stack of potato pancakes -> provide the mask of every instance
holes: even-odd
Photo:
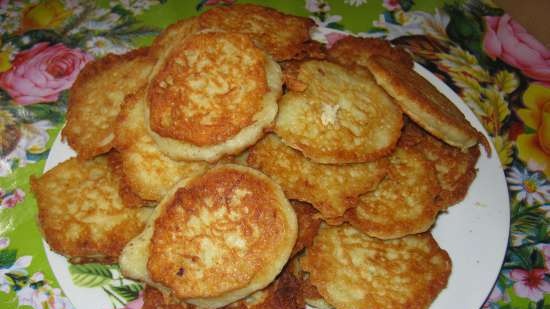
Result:
[[[463,199],[476,174],[475,165],[480,155],[478,144],[488,142],[470,125],[456,106],[414,71],[410,55],[382,40],[346,37],[330,48],[310,39],[312,21],[259,6],[245,4],[214,7],[198,17],[182,20],[168,27],[150,46],[121,55],[110,55],[87,64],[70,91],[69,106],[63,137],[78,154],[31,182],[38,201],[40,226],[51,249],[73,262],[119,263],[124,276],[145,283],[144,308],[305,308],[306,304],[319,308],[355,309],[370,308],[427,308],[446,285],[451,271],[451,257],[436,244],[429,231],[439,213]]]

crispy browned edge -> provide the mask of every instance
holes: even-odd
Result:
[[[106,153],[111,149],[113,144],[112,142],[92,150],[88,147],[83,148],[78,141],[80,136],[74,134],[65,128],[69,127],[72,121],[76,121],[75,116],[77,112],[76,109],[82,100],[87,100],[78,95],[79,89],[98,74],[105,70],[107,70],[118,63],[123,60],[130,61],[140,57],[146,57],[149,53],[149,47],[143,47],[131,51],[125,54],[120,55],[114,54],[108,54],[101,58],[88,62],[80,72],[72,87],[69,89],[68,107],[66,116],[67,122],[64,129],[61,131],[62,136],[75,151],[76,151],[80,159],[89,159],[100,154]]]
[[[285,18],[299,20],[307,30],[309,34],[310,29],[315,26],[314,21],[305,17],[288,14],[270,7],[247,3],[228,5],[214,7],[204,13],[204,15],[214,14],[212,15],[220,15],[220,11],[234,10],[244,16],[254,14],[258,14],[264,17],[269,17],[273,20],[281,21]],[[281,61],[299,58],[303,58],[307,56],[312,56],[313,58],[324,57],[324,53],[320,53],[310,50],[313,47],[320,46],[310,39],[310,34],[306,37],[304,36],[302,42],[295,42],[285,45],[285,49],[280,48],[280,46],[275,46],[272,41],[262,39],[263,43],[268,43],[263,48],[277,61]],[[201,29],[205,29],[206,28],[201,14],[198,19]],[[260,33],[255,33],[250,35],[253,36],[260,37]]]
[[[57,233],[49,225],[43,224],[45,219],[45,214],[38,210],[36,219],[37,221],[37,225],[46,241],[53,251],[66,256],[70,263],[75,264],[81,264],[94,262],[95,263],[112,264],[118,262],[118,255],[123,247],[113,242],[112,241],[110,246],[106,248],[104,252],[105,254],[93,256],[86,256],[70,255],[65,250],[63,244],[46,236],[52,233]],[[39,178],[44,177],[46,173],[39,177],[35,176],[31,176],[30,179],[31,190],[36,197],[37,205],[42,196],[47,195],[51,193],[42,191],[38,184]],[[69,161],[66,161],[57,166],[68,164]]]
[[[134,192],[132,190],[127,176],[125,175],[123,167],[123,163],[121,155],[116,149],[112,149],[108,154],[109,165],[113,174],[119,179],[119,184],[118,188],[119,194],[122,200],[125,207],[132,208],[136,208],[153,205],[153,201],[149,201],[142,199]]]
[[[465,197],[471,184],[474,180],[477,174],[477,170],[475,166],[480,156],[480,151],[478,147],[471,147],[463,151],[467,152],[467,164],[466,171],[454,184],[456,189],[452,190],[448,190],[442,187],[442,189],[436,198],[436,202],[443,210],[462,201]],[[447,148],[447,151],[461,151],[460,149],[447,144],[423,129],[407,117],[405,121],[406,123],[403,129],[403,138],[400,139],[399,144],[405,146],[416,147],[423,153],[425,143],[435,143],[437,147]]]
[[[369,69],[372,74],[379,74],[384,72],[384,78],[386,82],[396,88],[396,92],[399,92],[401,96],[407,97],[408,100],[418,102],[418,106],[442,123],[447,123],[452,125],[457,128],[462,128],[467,131],[469,135],[476,136],[479,143],[481,143],[489,157],[491,156],[491,148],[489,142],[482,133],[476,130],[469,122],[462,113],[445,95],[441,94],[441,97],[449,101],[449,108],[454,110],[457,117],[449,116],[447,112],[443,112],[437,107],[422,93],[418,89],[405,86],[402,78],[398,73],[390,69],[386,69],[384,65],[380,63],[380,58],[389,59],[380,55],[374,55],[369,58]],[[411,68],[397,64],[396,66],[400,67],[405,70],[410,70],[419,81],[425,79],[417,73]],[[425,129],[429,130],[417,119],[416,115],[406,112],[407,116]],[[439,92],[430,82],[425,81],[426,85],[434,88],[434,91]],[[460,118],[467,123],[467,127],[457,118]],[[400,102],[396,98],[395,102]],[[375,68],[377,72],[373,72]],[[441,136],[436,136],[441,139]],[[429,131],[434,131],[430,129]]]
[[[274,281],[263,290],[267,295],[264,300],[257,304],[250,304],[243,300],[237,301],[221,308],[225,309],[301,309],[305,308],[304,295],[302,291],[303,284],[301,278],[297,278],[289,269],[289,265],[287,265]],[[147,285],[143,293],[144,303],[142,309],[194,309],[198,307],[174,299],[169,295],[164,295],[158,290]]]
[[[413,60],[410,54],[400,47],[392,46],[389,41],[378,38],[362,38],[350,36],[347,36],[337,41],[328,51],[328,59],[344,65],[348,65],[353,64],[360,65],[353,56],[361,53],[368,58],[374,55],[381,56],[406,66],[412,68],[414,64]]]

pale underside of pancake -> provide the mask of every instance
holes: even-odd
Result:
[[[228,164],[218,166],[198,177],[178,183],[158,206],[143,232],[126,246],[119,260],[122,272],[128,277],[141,280],[165,292],[171,292],[180,300],[202,307],[217,308],[243,298],[265,287],[276,277],[288,260],[297,236],[297,222],[295,213],[278,185],[259,172],[243,166]]]
[[[394,62],[399,63],[410,68],[413,68],[413,61],[411,56],[405,51],[398,47],[392,47],[390,43],[386,40],[378,38],[361,38],[350,36],[349,36],[337,41],[328,51],[328,59],[347,66],[351,66],[358,65],[366,67],[368,58],[374,55],[382,56]]]
[[[429,233],[425,233],[392,240],[381,240],[369,237],[348,225],[339,226],[322,226],[312,246],[306,250],[306,255],[299,261],[304,271],[309,272],[309,279],[326,301],[338,309],[377,308],[428,308],[440,291],[446,287],[451,270],[451,261],[447,253],[440,248]]]
[[[152,58],[148,57],[148,50],[144,48],[135,50],[123,55],[110,54],[87,64],[81,72],[69,92],[69,99],[67,115],[67,122],[62,132],[63,137],[83,160],[109,151],[112,147],[114,136],[113,127],[121,106],[126,95],[134,92],[145,84],[155,62]]]
[[[58,165],[40,177],[31,179],[31,186],[37,200],[40,227],[46,240],[53,251],[65,256],[73,263],[94,262],[112,263],[116,261],[125,244],[141,232],[149,215],[152,211],[146,208],[132,209],[125,206],[119,194],[118,188],[120,180],[111,170],[106,156],[100,156],[87,161],[83,161],[73,158]]]
[[[361,196],[356,206],[346,212],[344,219],[349,222],[355,227],[367,235],[383,239],[390,239],[423,232],[429,229],[435,221],[437,215],[442,208],[436,202],[436,198],[440,192],[440,188],[433,163],[424,157],[421,151],[413,148],[399,146],[389,158],[391,163],[388,174],[375,190]]]
[[[472,147],[466,150],[463,150],[449,145],[436,138],[412,122],[408,121],[405,126],[399,143],[409,145],[414,147],[423,153],[428,160],[432,161],[435,167],[437,178],[441,187],[441,190],[436,199],[436,203],[443,208],[450,207],[463,200],[466,195],[471,184],[475,178],[477,171],[475,167],[480,155],[479,147]]]
[[[145,90],[141,89],[135,94],[127,97],[122,107],[115,126],[115,136],[114,146],[120,153],[124,178],[131,190],[143,199],[151,201],[160,201],[169,189],[181,179],[192,176],[209,168],[207,162],[198,162],[174,161],[160,151],[149,134],[145,122]]]
[[[249,165],[260,170],[269,176],[281,186],[288,198],[305,201],[312,204],[320,213],[323,218],[333,218],[342,216],[346,210],[355,205],[360,195],[375,189],[386,173],[389,165],[388,159],[380,159],[373,162],[341,165],[325,164],[316,163],[306,158],[298,151],[293,149],[286,145],[274,134],[269,134],[251,148],[247,160]]]
[[[486,138],[471,125],[462,113],[453,103],[430,83],[411,68],[392,61],[379,55],[375,55],[367,59],[367,67],[375,77],[377,82],[394,98],[396,103],[402,108],[404,113],[420,126],[449,145],[463,149],[471,147],[481,142],[490,155],[490,147]]]
[[[277,63],[253,44],[247,36],[234,33],[204,32],[192,35],[171,49],[170,53],[159,60],[153,71],[148,89],[146,119],[150,134],[161,151],[174,160],[202,160],[213,162],[225,155],[237,154],[261,138],[265,130],[271,127],[277,112],[277,101],[282,91],[282,74]]]
[[[251,4],[235,4],[230,6],[219,6],[209,10],[198,17],[199,23],[202,29],[212,29],[224,31],[243,33],[250,36],[256,45],[270,54],[275,60],[279,61],[288,60],[296,57],[300,58],[302,53],[310,47],[310,28],[314,27],[314,22],[307,18],[289,15],[277,11],[273,9]]]
[[[305,89],[291,90],[283,96],[279,103],[279,113],[276,120],[275,131],[287,145],[300,151],[307,157],[315,162],[336,164],[347,163],[357,163],[376,160],[389,154],[394,148],[400,135],[400,131],[403,123],[401,111],[393,101],[376,83],[368,72],[356,73],[339,65],[324,61],[311,60],[300,64],[296,79],[305,85]]]

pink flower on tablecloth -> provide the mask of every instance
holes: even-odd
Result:
[[[12,208],[16,206],[16,205],[24,200],[25,194],[21,189],[17,188],[11,192],[2,194],[0,197],[0,210],[4,208]]]
[[[305,6],[306,10],[312,13],[318,13],[327,12],[331,10],[330,6],[326,1],[320,0],[306,0],[306,2]]]
[[[329,48],[329,49],[338,41],[344,38],[349,35],[347,35],[339,32],[333,32],[326,34],[325,37],[327,41],[327,48]]]
[[[17,54],[9,71],[0,74],[0,88],[4,89],[12,98],[16,103],[24,105],[45,102],[49,102],[56,101],[62,91],[71,87],[78,74],[87,62],[94,58],[79,49],[71,49],[60,43],[55,45],[50,46],[49,43],[43,42],[35,45],[30,49]]]
[[[5,237],[0,237],[0,250],[7,248],[9,246],[10,242],[9,238]]]
[[[516,281],[513,286],[514,290],[518,296],[527,298],[533,301],[537,301],[541,300],[544,296],[544,292],[550,292],[550,283],[545,281],[545,269],[538,268],[530,270],[515,269],[510,272],[510,278],[515,281]]]
[[[125,307],[122,308],[124,309],[140,309],[142,308],[144,303],[143,298],[143,292],[140,292],[138,298],[132,301],[127,303]]]
[[[401,9],[401,4],[400,6],[399,0],[384,0],[383,3],[383,5],[387,10],[392,11],[396,10]]]
[[[505,301],[505,302],[509,300],[509,296],[504,292],[501,289],[497,284],[493,289],[482,308],[484,309],[489,308],[498,308],[498,306],[497,302],[500,301]]]
[[[544,260],[545,268],[547,272],[550,272],[550,245],[546,244],[541,244],[539,247],[539,248],[542,252],[544,256]]]
[[[548,49],[527,32],[520,24],[515,21],[507,14],[500,16],[486,16],[485,19],[487,29],[483,41],[483,47],[486,53],[493,59],[498,58],[512,66],[518,68],[527,76],[546,84],[550,84],[550,50]]]

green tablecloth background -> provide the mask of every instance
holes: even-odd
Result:
[[[474,112],[490,134],[506,173],[511,203],[511,237],[504,264],[496,285],[484,308],[550,308],[550,266],[549,217],[550,185],[547,177],[550,173],[550,52],[539,45],[490,0],[451,1],[371,0],[324,1],[320,0],[238,1],[262,3],[293,14],[312,17],[319,27],[347,31],[364,36],[384,37],[412,52],[416,60],[432,71],[458,93]],[[50,147],[64,122],[67,100],[67,89],[72,83],[69,77],[64,83],[53,85],[36,81],[28,85],[9,77],[17,70],[40,70],[40,63],[33,63],[39,49],[45,51],[60,43],[64,52],[71,51],[86,59],[101,57],[110,52],[121,53],[149,43],[160,30],[179,19],[198,14],[212,5],[230,3],[235,1],[194,0],[176,1],[0,1],[0,187],[0,308],[73,308],[58,285],[46,259],[36,221],[36,204],[29,187],[29,176],[41,174]],[[130,308],[139,294],[139,287],[129,286],[120,290],[112,305]],[[74,282],[82,285],[101,286],[100,275],[98,280]]]

